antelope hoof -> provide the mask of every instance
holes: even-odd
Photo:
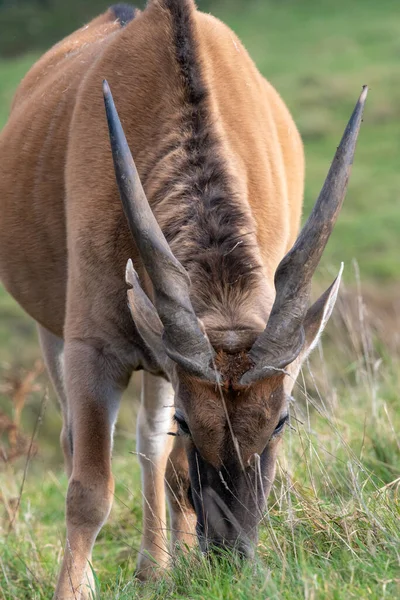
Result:
[[[144,554],[141,554],[138,560],[137,567],[135,572],[135,576],[140,582],[157,581],[162,577],[166,570],[166,564],[161,564],[151,557]]]

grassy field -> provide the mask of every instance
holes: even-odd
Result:
[[[400,136],[400,91],[399,80],[400,24],[395,0],[336,0],[249,0],[245,5],[237,0],[219,1],[212,10],[236,30],[265,75],[272,81],[288,104],[303,135],[307,159],[306,214],[317,195],[346,122],[363,84],[369,84],[371,89],[348,197],[320,270],[319,280],[330,277],[341,261],[345,260],[347,293],[343,294],[324,342],[296,386],[292,426],[285,434],[276,482],[262,528],[257,561],[239,570],[230,556],[218,564],[211,564],[197,555],[180,559],[159,583],[142,586],[133,577],[141,527],[140,475],[134,449],[136,379],[122,407],[113,458],[117,487],[113,511],[97,542],[94,557],[99,599],[129,598],[214,600],[317,599],[332,600],[400,598],[400,416],[398,394],[400,387],[400,345],[395,305],[400,277],[399,244]],[[24,477],[25,458],[0,466],[0,598],[17,600],[50,599],[62,553],[64,534],[64,501],[67,482],[62,470],[58,441],[60,419],[51,393],[35,439],[38,449]],[[0,289],[0,412],[12,416],[12,394],[39,356],[34,325],[16,304]],[[31,55],[0,63],[0,125],[5,122],[14,89],[36,56]],[[21,428],[29,444],[48,384],[43,374],[31,388],[22,416]],[[375,314],[365,313],[355,294],[356,278],[351,264],[357,258],[366,295],[373,292]],[[19,496],[22,502],[14,520]]]

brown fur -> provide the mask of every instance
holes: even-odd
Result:
[[[241,460],[246,464],[254,453],[261,454],[272,434],[279,420],[281,411],[285,406],[286,400],[282,385],[284,376],[280,375],[258,383],[250,391],[233,383],[232,387],[221,389],[196,381],[181,372],[179,391],[176,400],[178,408],[182,408],[184,414],[188,415],[192,437],[196,447],[204,458],[217,469],[237,453],[233,437],[240,441]],[[235,372],[237,376],[241,376],[243,367],[248,363],[246,359],[240,364],[235,356],[230,355],[228,363],[232,368],[231,374]],[[223,369],[226,365],[225,358],[219,357],[218,363]],[[197,402],[192,401],[195,396]]]
[[[81,591],[94,540],[110,509],[113,486],[111,471],[111,437],[120,395],[133,371],[152,363],[151,349],[145,348],[127,309],[124,273],[127,259],[131,257],[149,295],[152,291],[126,223],[115,182],[101,90],[102,79],[109,82],[147,197],[172,249],[191,276],[191,301],[218,353],[217,363],[229,382],[222,392],[183,373],[176,384],[177,406],[186,412],[197,448],[216,469],[235,453],[232,436],[239,440],[243,461],[262,451],[275,429],[285,402],[280,375],[241,391],[238,380],[248,366],[246,352],[265,326],[275,296],[273,280],[277,266],[296,238],[301,215],[304,167],[302,144],[294,123],[277,92],[264,80],[234,33],[214,17],[197,12],[192,0],[152,0],[146,9],[123,27],[111,9],[55,46],[34,65],[17,90],[9,120],[0,137],[0,278],[11,294],[40,325],[65,341],[65,383],[68,400],[63,438],[69,466],[73,462],[67,503],[67,549],[56,594],[58,598],[75,598]],[[187,469],[181,446],[172,455],[168,474],[179,498]],[[156,494],[158,507],[162,498],[162,481],[158,477]],[[271,440],[270,474],[273,470],[276,442]],[[162,563],[163,555],[154,548],[155,557]],[[177,476],[170,471],[175,462]],[[188,531],[180,539],[191,539]]]
[[[215,365],[218,372],[221,376],[222,384],[226,390],[233,389],[240,389],[240,384],[239,383],[241,378],[246,372],[252,368],[252,363],[249,359],[248,355],[246,351],[236,352],[231,354],[223,351],[219,351],[216,356],[215,361]]]

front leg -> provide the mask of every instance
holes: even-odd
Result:
[[[165,490],[165,472],[168,458],[172,443],[172,439],[168,434],[171,430],[174,399],[174,394],[171,384],[160,378],[144,372],[142,383],[142,394],[137,426],[137,447],[142,475],[143,511],[143,534],[140,554],[138,559],[137,572],[138,577],[142,579],[148,579],[153,577],[159,569],[168,565],[169,555],[167,548],[166,505]]]
[[[96,348],[80,341],[73,341],[66,344],[65,353],[65,373],[70,425],[72,436],[72,472],[69,482],[66,504],[67,537],[64,557],[55,595],[56,600],[82,600],[91,597],[92,578],[89,564],[94,543],[99,532],[110,512],[114,491],[114,482],[111,470],[111,458],[113,429],[117,416],[121,394],[129,379],[129,374],[124,370],[116,357],[100,348]]]
[[[186,550],[196,545],[197,541],[196,530],[196,515],[191,500],[191,493],[188,462],[185,447],[185,443],[183,438],[178,436],[175,439],[173,448],[168,461],[166,472],[167,494],[170,514],[171,532],[172,552],[174,556],[177,549]]]

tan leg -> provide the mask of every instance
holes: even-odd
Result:
[[[195,512],[189,500],[189,490],[190,486],[188,470],[188,463],[186,453],[184,447],[184,440],[180,437],[175,438],[174,446],[169,458],[166,473],[167,490],[172,534],[172,551],[174,552],[178,547],[184,551],[197,543],[196,530],[196,517]]]
[[[72,437],[73,461],[66,502],[67,540],[62,566],[55,594],[56,600],[79,600],[91,597],[92,578],[89,565],[95,540],[111,509],[114,490],[114,483],[111,471],[111,458],[113,429],[118,410],[120,397],[128,378],[121,373],[121,364],[110,355],[79,342],[73,342],[66,345],[65,358],[66,384],[69,406],[69,414]]]
[[[140,554],[138,559],[137,574],[141,579],[147,579],[155,576],[158,569],[156,563],[162,568],[167,565],[169,558],[167,546],[166,505],[164,482],[166,466],[173,439],[167,433],[171,431],[174,399],[173,387],[161,378],[143,372],[142,397],[137,426],[138,450],[142,474],[143,512],[143,534]]]
[[[56,336],[43,327],[38,324],[39,337],[43,355],[47,370],[60,404],[62,413],[63,423],[60,439],[60,443],[64,456],[65,470],[69,478],[72,471],[72,463],[71,440],[68,412],[68,406],[65,388],[64,365],[64,340]]]

